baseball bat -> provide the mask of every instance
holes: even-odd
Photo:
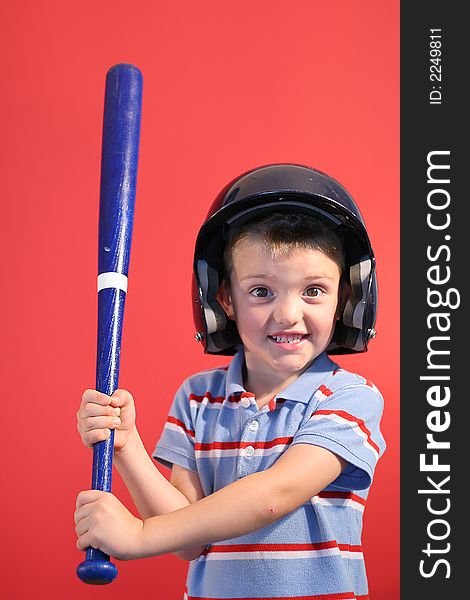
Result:
[[[109,69],[106,79],[103,126],[100,195],[98,255],[98,304],[96,390],[112,396],[118,385],[122,331],[134,214],[142,99],[142,74],[135,66],[128,64],[118,64]],[[77,567],[77,575],[83,582],[91,584],[108,584],[117,577],[117,569],[106,554],[97,549],[87,548],[85,560]],[[93,448],[92,489],[110,492],[112,483],[112,466],[114,442],[114,429],[107,440],[96,443]]]

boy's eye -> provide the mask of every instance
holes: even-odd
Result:
[[[322,290],[321,290],[317,287],[312,286],[312,287],[307,288],[304,293],[305,296],[312,297],[312,298],[320,296],[322,294]]]
[[[263,287],[256,287],[250,291],[250,294],[260,298],[268,297],[271,293],[267,288]]]

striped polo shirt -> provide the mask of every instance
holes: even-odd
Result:
[[[240,349],[228,366],[205,371],[188,378],[177,392],[161,437],[152,456],[169,468],[175,463],[198,474],[206,496],[249,474],[269,468],[293,443],[311,444],[328,449],[348,462],[347,467],[334,482],[307,502],[276,522],[252,533],[207,546],[201,556],[190,563],[184,600],[227,599],[274,599],[323,600],[368,599],[368,588],[361,542],[362,518],[376,463],[386,447],[379,426],[384,402],[377,388],[368,380],[340,368],[323,352],[304,373],[259,410],[254,395],[244,388],[242,377],[244,354]]]

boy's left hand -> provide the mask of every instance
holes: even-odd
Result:
[[[125,560],[137,558],[142,544],[143,530],[143,522],[132,515],[126,508],[112,493],[95,490],[86,490],[78,494],[74,516],[76,525],[75,529],[78,536],[77,549],[84,550],[89,547],[96,548],[118,559]]]

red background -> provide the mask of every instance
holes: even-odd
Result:
[[[73,510],[77,492],[89,486],[92,454],[82,446],[75,428],[75,416],[82,390],[94,385],[96,334],[96,264],[98,198],[104,80],[107,69],[118,62],[134,62],[144,73],[144,102],[135,224],[123,342],[120,385],[132,391],[138,404],[138,426],[149,452],[157,440],[175,390],[186,375],[222,362],[219,358],[204,356],[195,342],[189,296],[192,250],[196,232],[215,194],[227,181],[246,169],[270,162],[296,162],[312,165],[339,179],[360,203],[378,258],[380,309],[377,325],[378,335],[367,354],[340,360],[344,367],[359,370],[382,390],[386,403],[383,430],[389,446],[379,466],[366,511],[364,540],[372,600],[398,599],[399,487],[399,269],[399,2],[374,0],[317,2],[312,0],[160,1],[5,1],[0,8],[2,93],[0,97],[2,192],[1,240],[3,247],[1,423],[2,464],[2,549],[0,594],[4,599],[147,598],[181,599],[187,565],[172,556],[119,564],[119,578],[107,588],[85,587],[73,573],[83,554],[75,549]],[[129,499],[117,475],[113,491],[130,506]]]

